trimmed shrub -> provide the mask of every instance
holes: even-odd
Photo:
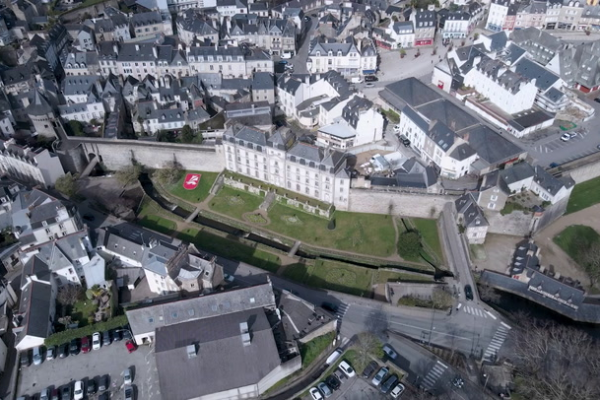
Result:
[[[67,330],[53,334],[44,340],[45,347],[53,346],[57,346],[85,336],[90,336],[95,332],[101,332],[116,328],[127,324],[128,322],[126,315],[122,315],[113,318],[107,321],[90,325],[77,329]]]

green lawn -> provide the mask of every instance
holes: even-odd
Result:
[[[570,196],[567,207],[566,214],[572,213],[584,209],[600,202],[600,177],[599,177],[577,184],[574,188]]]
[[[161,217],[156,213],[154,207],[149,202],[144,205],[142,209],[138,215],[139,223],[143,226],[147,228],[168,235],[172,235],[176,228],[176,223],[170,220]]]
[[[411,220],[421,235],[422,241],[427,249],[432,251],[434,256],[438,258],[439,261],[443,260],[443,253],[442,249],[436,220],[431,219],[415,218],[411,218]]]
[[[207,197],[212,186],[219,174],[214,172],[192,171],[185,171],[177,183],[166,189],[171,193],[171,194],[191,203],[198,203],[203,201]],[[188,173],[196,173],[201,174],[201,178],[197,187],[192,190],[188,190],[183,187],[183,181]]]
[[[280,258],[271,253],[240,243],[236,238],[224,237],[213,234],[204,230],[198,230],[189,228],[183,232],[179,233],[178,238],[184,241],[194,243],[198,248],[221,256],[253,265],[253,266],[267,270],[271,272],[276,272],[281,264]]]
[[[374,283],[382,283],[402,281],[416,281],[431,282],[434,277],[426,275],[421,275],[405,273],[390,271],[382,270],[378,270],[375,276]]]
[[[333,340],[335,337],[335,332],[331,332],[324,335],[317,337],[305,344],[301,345],[300,349],[300,353],[302,358],[302,367],[304,368],[311,364],[314,360],[318,357],[331,345]]]
[[[85,298],[76,302],[73,306],[71,312],[72,322],[79,321],[79,327],[83,327],[88,325],[88,317],[97,310],[97,306],[93,304],[92,300],[87,300],[89,299]]]
[[[251,212],[257,209],[265,198],[243,191],[227,187],[222,187],[217,195],[211,199],[209,206],[213,210],[239,220],[242,220],[242,215],[247,212]]]
[[[570,256],[574,260],[579,264],[583,266],[583,252],[587,249],[594,243],[600,241],[600,235],[592,227],[581,225],[573,225],[566,228],[560,233],[553,238],[554,242]]]
[[[336,229],[328,230],[328,220],[276,203],[269,212],[271,222],[266,228],[307,243],[329,248],[350,251],[370,255],[385,257],[392,255],[395,251],[395,233],[392,219],[386,215],[351,213],[336,211],[334,215],[336,222]]]
[[[374,270],[366,268],[351,266],[353,265],[326,260],[318,259],[311,265],[296,264],[288,267],[283,271],[283,276],[289,279],[314,287],[328,289],[355,295],[360,296],[370,296],[371,292],[371,281]]]

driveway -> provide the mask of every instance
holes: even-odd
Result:
[[[20,395],[33,395],[48,387],[60,387],[66,384],[72,385],[74,381],[95,378],[108,374],[111,399],[117,399],[122,398],[123,379],[121,375],[122,371],[129,367],[133,369],[133,383],[137,389],[137,399],[144,400],[158,400],[162,398],[159,391],[158,376],[152,347],[146,346],[140,346],[138,350],[130,354],[126,350],[124,342],[116,342],[99,350],[85,354],[81,353],[75,356],[45,362],[38,366],[33,365],[24,368],[19,372],[17,392]]]

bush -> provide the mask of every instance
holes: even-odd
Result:
[[[421,239],[418,233],[414,231],[408,231],[401,234],[399,240],[398,244],[398,248],[399,252],[402,257],[415,258],[420,255],[421,247]]]
[[[63,331],[53,334],[44,340],[45,347],[53,346],[57,346],[85,336],[89,336],[96,332],[101,332],[116,328],[127,324],[128,322],[126,315],[122,315],[113,318],[105,322],[102,322],[86,326],[81,328]]]
[[[330,220],[328,224],[328,229],[331,230],[335,230],[336,228],[336,223],[335,218],[334,218]]]

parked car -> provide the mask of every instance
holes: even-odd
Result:
[[[47,348],[46,353],[46,361],[49,361],[54,359],[57,355],[57,350],[56,346],[51,346]]]
[[[127,340],[125,344],[128,351],[130,353],[135,352],[133,351],[137,350],[137,346],[135,342],[131,340]]]
[[[95,219],[95,217],[93,215],[89,214],[84,214],[82,218],[87,221],[94,221]]]
[[[128,385],[127,384],[124,388],[124,400],[133,400],[134,398],[134,391],[132,386]]]
[[[132,372],[130,368],[128,368],[124,370],[122,374],[125,386],[126,385],[130,385],[132,382],[133,381],[132,376]]]
[[[337,390],[340,388],[341,384],[340,380],[333,374],[327,377],[325,381],[330,388],[335,391],[336,390]]]
[[[291,59],[293,57],[293,53],[289,52],[284,52],[281,54],[281,58],[284,59]]]
[[[406,147],[409,147],[411,143],[411,141],[403,135],[400,135],[399,138],[400,142]]]
[[[83,381],[79,380],[75,382],[74,386],[73,397],[74,395],[74,400],[82,400],[84,397],[84,386]]]
[[[473,300],[473,292],[471,287],[468,283],[466,286],[465,284],[465,296],[467,300]]]
[[[325,398],[326,398],[330,397],[333,393],[332,391],[326,383],[322,382],[320,382],[317,386]]]
[[[43,389],[40,393],[39,400],[50,400],[50,388],[45,388],[47,389]]]
[[[373,378],[371,381],[372,384],[377,387],[381,384],[384,378],[390,370],[386,367],[382,367]]]
[[[382,384],[380,388],[380,391],[385,394],[389,392],[392,387],[399,381],[398,376],[394,374],[387,378]]]
[[[99,350],[101,347],[101,339],[99,331],[92,334],[92,346],[93,350]]]
[[[131,331],[130,331],[128,326],[121,328],[121,334],[122,332],[123,339],[127,340],[131,340],[132,338]]]
[[[284,65],[288,64],[288,61],[284,60],[280,60],[279,63],[280,65]]]
[[[29,350],[25,350],[20,353],[20,367],[27,367],[29,366],[31,362],[30,356],[30,352]]]
[[[393,127],[394,133],[398,134],[399,132],[400,134],[401,129],[400,125],[396,125]]]
[[[112,333],[112,337],[114,342],[121,341],[123,337],[122,338],[122,333],[120,330],[116,329],[115,329],[111,331]]]
[[[356,375],[354,370],[347,361],[343,361],[339,364],[338,368],[346,375],[350,378]]]
[[[91,395],[95,394],[97,392],[97,388],[96,383],[94,379],[89,379],[87,383],[86,392],[88,396]]]
[[[326,360],[325,363],[326,365],[330,365],[334,363],[340,356],[342,353],[342,349],[339,349],[339,348],[335,350],[334,351]]]
[[[569,141],[571,138],[575,136],[575,134],[565,133],[560,137],[560,141],[561,140],[565,142]]]
[[[108,379],[107,375],[102,375],[98,380],[98,391],[101,392],[102,392],[108,389]]]
[[[80,351],[78,339],[72,339],[69,346],[69,354],[74,355],[78,355]]]
[[[382,349],[385,354],[391,359],[396,359],[398,355],[395,351],[389,344],[385,344]]]
[[[395,399],[401,396],[404,391],[405,391],[405,387],[402,383],[398,383],[392,390],[390,393],[391,397]]]
[[[91,345],[90,340],[88,336],[85,336],[81,338],[81,352],[84,353],[89,353],[91,350]]]
[[[378,81],[378,78],[374,75],[368,75],[364,77],[364,80],[367,82],[374,82]]]
[[[35,365],[39,365],[42,363],[43,359],[42,352],[40,347],[34,347],[33,350],[33,364]]]
[[[312,399],[315,400],[322,400],[323,398],[323,396],[317,387],[313,387],[309,390],[309,394],[310,394]]]
[[[373,374],[376,370],[379,364],[375,361],[371,361],[365,368],[361,376],[366,379],[369,379]]]
[[[109,331],[104,331],[102,334],[102,344],[103,346],[107,346],[111,344],[112,342],[111,338],[110,333]]]
[[[66,384],[68,385],[63,386],[61,390],[61,400],[71,400],[71,388],[70,384]]]
[[[67,343],[63,343],[58,347],[58,351],[57,353],[59,358],[64,358],[68,356],[69,354],[69,346]]]
[[[58,388],[54,388],[51,393],[51,400],[60,400],[60,392]]]

